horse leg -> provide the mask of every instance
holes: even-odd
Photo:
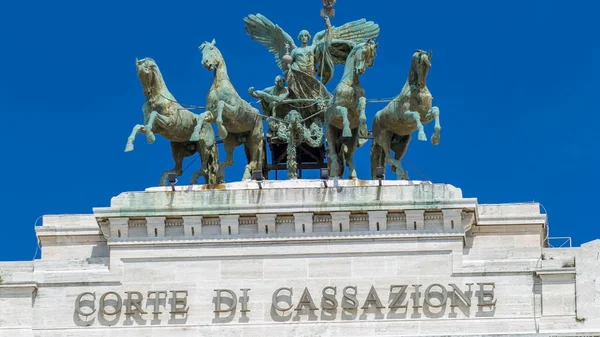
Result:
[[[348,167],[349,171],[349,179],[356,179],[357,175],[355,165],[353,161],[353,156],[356,149],[358,145],[358,128],[353,134],[352,138],[346,143],[348,143],[347,147],[347,151],[345,155],[346,165]]]
[[[200,139],[200,133],[204,123],[205,118],[206,114],[198,114],[200,115],[195,115],[196,120],[196,124],[190,137],[189,141],[194,142],[198,142]]]
[[[336,106],[337,112],[342,118],[343,126],[342,137],[344,138],[348,138],[352,137],[352,134],[348,117],[348,110],[346,107],[340,106]]]
[[[225,106],[225,102],[221,100],[222,101],[218,101],[216,115],[217,113],[216,120],[216,124],[217,122],[219,136],[221,139],[225,139],[228,135],[228,133],[223,124],[223,116],[222,118],[224,108]]]
[[[173,169],[163,172],[160,182],[160,186],[167,186],[167,181],[168,175],[174,173],[178,177],[182,175],[183,173],[182,165],[186,150],[185,151],[184,143],[171,142],[171,146],[172,156],[175,162],[175,166]]]
[[[418,131],[418,140],[422,141],[426,141],[427,139],[426,135],[425,134],[423,125],[421,121],[419,112],[415,111],[405,111],[404,115],[413,119],[416,123]]]
[[[394,159],[391,153],[391,142],[393,134],[389,131],[381,131],[377,140],[377,144],[381,146],[385,157],[384,162],[386,165],[391,165],[393,169],[400,167],[400,162]]]
[[[326,128],[326,132],[327,132],[326,136],[327,144],[327,154],[328,158],[327,158],[329,169],[329,173],[330,177],[339,177],[340,173],[340,167],[338,155],[336,151],[336,148],[338,145],[339,140],[336,133],[336,130],[329,124]]]
[[[145,132],[144,129],[144,125],[139,125],[139,124],[134,126],[130,135],[128,138],[125,150],[125,152],[129,152],[134,150],[134,142],[136,135],[140,132]]]
[[[233,154],[235,148],[238,144],[236,135],[229,135],[223,139],[223,144],[226,152],[226,156],[225,161],[219,164],[218,178],[224,181],[224,172],[226,167],[234,165]]]
[[[145,128],[147,140],[148,143],[151,144],[155,141],[155,136],[152,130],[153,127],[158,114],[156,111],[152,111],[148,117],[148,121],[144,128]]]
[[[404,156],[411,140],[411,135],[404,136],[398,136],[398,141],[389,145],[394,152],[394,159],[398,162],[398,166],[393,170],[396,174],[398,180],[408,180],[408,176],[407,172],[403,168],[401,164],[401,160]]]
[[[245,149],[248,151],[247,156],[249,161],[245,168],[245,170],[242,179],[244,180],[251,179],[254,171],[257,170],[262,170],[263,154],[263,138],[261,133],[255,130],[246,138]]]
[[[441,128],[439,118],[439,109],[437,106],[433,106],[428,113],[427,117],[433,116],[435,124],[434,129],[434,133],[432,137],[431,141],[433,145],[438,145],[440,141],[440,134]]]
[[[360,114],[359,117],[359,125],[366,125],[366,104],[367,102],[366,97],[363,96],[359,98],[357,109],[358,108]]]

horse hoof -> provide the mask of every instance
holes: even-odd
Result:
[[[147,136],[147,140],[148,144],[153,144],[155,142],[155,138],[154,134],[150,134]]]
[[[419,132],[418,135],[418,140],[421,141],[427,141],[427,138],[424,132]]]
[[[401,172],[399,173],[397,173],[397,179],[400,180],[409,180],[407,172],[405,170],[401,170]]]
[[[348,128],[344,128],[342,135],[342,137],[346,138],[350,138],[352,137],[352,133],[350,129]]]
[[[436,135],[433,135],[431,141],[433,145],[439,145],[440,140],[440,136]]]
[[[130,152],[134,150],[134,148],[133,144],[129,143],[126,146],[124,153],[125,152]]]

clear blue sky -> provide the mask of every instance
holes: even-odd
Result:
[[[203,1],[4,1],[0,7],[0,56],[1,148],[3,187],[0,239],[0,260],[32,260],[36,249],[34,221],[43,214],[92,213],[92,207],[107,206],[112,196],[157,185],[161,172],[172,167],[168,141],[159,136],[152,146],[140,135],[133,153],[122,152],[132,126],[142,121],[141,106],[145,100],[135,70],[135,58],[152,57],[157,61],[170,90],[181,103],[203,105],[213,77],[200,63],[199,45],[214,38],[226,59],[230,76],[241,95],[248,99],[247,88],[270,86],[278,72],[273,56],[262,46],[248,37],[244,31],[243,16],[261,12],[294,36],[304,27],[314,33],[323,29],[319,0],[286,1],[276,0],[207,2]],[[480,203],[540,201],[548,211],[551,236],[572,236],[576,245],[600,237],[600,225],[595,214],[598,206],[598,132],[600,121],[597,98],[600,87],[600,27],[597,19],[600,3],[593,1],[446,1],[339,0],[334,25],[364,17],[377,22],[381,28],[376,64],[361,79],[369,98],[397,96],[407,76],[411,54],[416,49],[434,50],[428,85],[441,112],[442,136],[439,147],[413,140],[405,159],[435,183],[448,183],[461,188],[466,197],[477,197]],[[359,178],[369,178],[369,144],[357,152]],[[237,165],[227,171],[228,180],[238,180],[242,173],[243,157],[241,149],[236,152]],[[372,102],[367,111],[369,121],[384,104]],[[412,179],[424,179],[410,164],[404,163]],[[433,124],[425,126],[430,137]],[[189,171],[182,180],[189,181]]]

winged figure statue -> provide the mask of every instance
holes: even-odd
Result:
[[[299,34],[300,47],[296,45],[290,35],[277,25],[261,14],[247,16],[244,20],[246,31],[252,39],[261,43],[273,54],[280,69],[286,74],[286,78],[290,92],[290,98],[299,99],[329,99],[331,95],[324,86],[333,78],[335,65],[345,64],[347,57],[355,45],[377,38],[380,31],[379,26],[373,22],[362,19],[350,22],[338,27],[332,27],[328,17],[325,17],[326,29],[317,33],[310,44],[311,36],[308,31],[302,30]],[[321,77],[321,82],[317,78],[317,74]]]

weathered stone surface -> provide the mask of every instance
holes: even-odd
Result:
[[[546,231],[545,218],[536,204],[479,205],[476,199],[463,198],[460,189],[447,185],[386,181],[381,188],[377,182],[354,182],[339,180],[328,189],[311,181],[266,182],[261,191],[248,182],[224,185],[212,190],[203,186],[177,187],[175,192],[160,188],[123,194],[113,199],[110,208],[96,208],[94,215],[45,216],[42,227],[35,228],[42,243],[42,259],[24,263],[0,263],[0,336],[342,336],[487,335],[508,334],[595,335],[600,331],[598,269],[598,240],[578,248],[549,249],[543,246]],[[114,311],[118,294],[122,310],[116,315],[99,314],[101,298],[108,312]],[[323,292],[336,300],[336,310],[329,310]],[[343,295],[353,295],[356,288],[356,303],[343,301]],[[189,308],[187,315],[169,313]],[[235,296],[236,310],[229,310]],[[343,311],[342,305],[358,308]]]

